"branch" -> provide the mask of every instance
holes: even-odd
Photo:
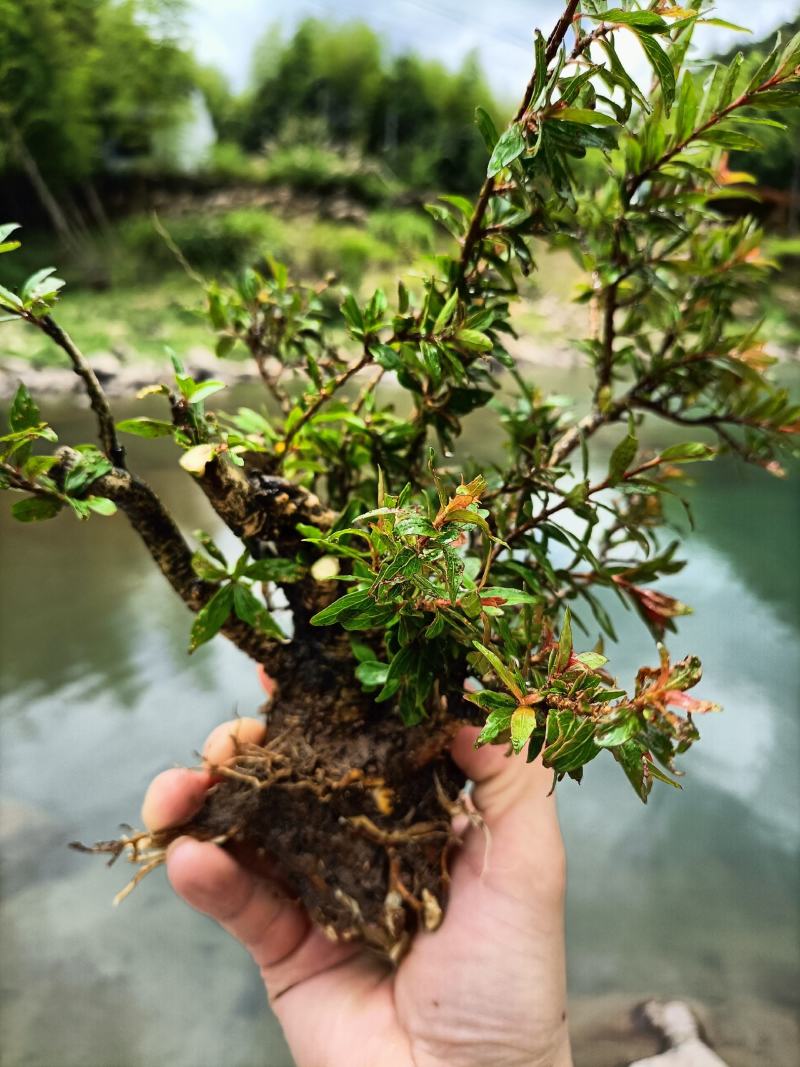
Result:
[[[82,380],[92,408],[97,418],[100,440],[104,451],[115,467],[126,470],[124,447],[120,445],[116,433],[113,416],[107,399],[101,385],[89,363],[68,334],[48,315],[37,317],[26,313],[21,317],[38,328],[55,342],[68,356],[75,372]]]
[[[199,580],[192,566],[192,551],[176,524],[150,486],[126,471],[115,469],[91,483],[91,491],[112,500],[125,515],[159,569],[190,610],[197,613],[217,590],[216,585]],[[222,627],[222,631],[237,647],[259,663],[278,670],[289,651],[287,646],[267,637],[240,620],[232,618]],[[0,468],[12,487],[44,496],[51,496],[9,464],[1,463]],[[66,448],[60,451],[66,459],[77,454]]]
[[[495,191],[496,177],[487,177],[482,186],[463,244],[458,266],[457,285],[462,286],[469,273],[470,264],[475,248],[483,237],[483,221],[490,201]],[[570,0],[564,12],[548,38],[545,54],[545,61],[548,66],[557,54],[563,40],[572,23],[580,0]],[[519,106],[511,122],[518,122],[523,117],[529,105],[533,93],[537,73],[534,69]]]
[[[643,399],[633,398],[630,406],[650,413],[679,425],[709,428],[735,452],[747,460],[751,457],[749,451],[727,431],[727,427],[737,427],[766,430],[771,428],[758,422],[740,417],[732,413],[726,414],[711,414],[703,416],[688,416],[680,412],[673,412],[656,402]]]
[[[759,94],[795,77],[794,71],[790,70],[784,75],[775,75],[751,91],[743,93],[724,108],[709,117],[709,119],[664,153],[656,160],[638,173],[629,177],[625,183],[624,189],[629,201],[648,177],[658,170],[691,144],[733,112],[751,104]]]
[[[192,552],[174,521],[165,509],[155,492],[144,482],[122,471],[113,471],[99,479],[91,488],[113,500],[125,514],[164,576],[192,611],[198,612],[217,590],[216,586],[198,579],[191,565]],[[273,639],[269,639],[249,625],[236,618],[231,618],[222,626],[222,631],[235,645],[258,663],[277,670],[281,658],[287,654],[286,647]]]
[[[625,409],[625,403],[622,399],[612,403],[603,411],[596,409],[585,416],[577,423],[563,434],[556,443],[551,453],[548,467],[557,467],[579,444],[582,438],[587,438],[591,436],[601,427],[618,419]]]
[[[509,543],[538,526],[556,513],[571,506],[570,502],[565,496],[557,503],[546,507],[504,536],[504,542]],[[662,462],[660,456],[656,456],[623,473],[619,481],[628,481],[657,466]],[[585,494],[587,499],[617,484],[609,476],[587,489]],[[507,545],[498,543],[493,550],[492,557],[492,563]]]
[[[333,524],[335,514],[322,505],[318,498],[308,490],[277,476],[254,468],[240,469],[221,457],[216,457],[207,464],[203,473],[196,478],[217,514],[238,537],[248,542],[273,541],[279,550],[296,550],[299,538],[296,527],[299,522],[327,529]]]
[[[555,57],[562,42],[573,22],[580,0],[570,0],[564,12],[548,38],[545,55],[546,63],[549,64]],[[531,84],[526,96],[530,95]]]
[[[575,45],[569,56],[569,60],[573,61],[577,59],[590,48],[591,44],[597,41],[605,38],[607,34],[613,30],[614,26],[610,24],[603,23],[587,34],[579,35],[576,29],[577,40]]]
[[[364,352],[359,360],[344,370],[330,382],[323,387],[303,414],[291,428],[284,438],[284,443],[287,447],[287,453],[289,444],[299,431],[333,395],[341,388],[357,373],[372,362],[372,357],[366,346]]]

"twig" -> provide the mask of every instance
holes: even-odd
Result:
[[[543,523],[554,514],[570,506],[568,498],[564,497],[557,503],[545,508],[505,535],[504,542],[509,543]],[[622,474],[618,481],[627,481],[662,463],[659,455]],[[586,499],[600,492],[612,487],[615,483],[607,476],[605,479],[586,489]],[[496,544],[492,553],[492,563],[506,546],[502,544]]]
[[[152,219],[154,228],[189,278],[204,288],[208,282],[196,270],[189,262],[160,218],[155,209],[152,213]]]
[[[366,349],[360,359],[338,375],[320,391],[303,414],[287,433],[284,439],[284,443],[287,447],[284,457],[287,453],[289,444],[300,430],[332,396],[352,378],[357,373],[372,362],[372,356]]]
[[[709,119],[664,153],[660,157],[638,173],[629,177],[623,189],[630,200],[646,179],[691,144],[733,112],[749,105],[760,94],[795,77],[795,72],[790,70],[784,75],[775,75],[751,91],[743,93],[721,110],[711,115]]]
[[[112,411],[101,385],[93,369],[71,338],[49,315],[40,317],[24,314],[26,321],[36,326],[67,354],[75,372],[82,380],[92,408],[97,418],[100,439],[104,451],[116,468],[126,469],[125,451],[118,441]]]

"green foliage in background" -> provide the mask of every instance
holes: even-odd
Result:
[[[320,122],[334,143],[351,146],[366,155],[381,158],[395,176],[415,187],[433,187],[472,192],[478,187],[484,167],[481,142],[472,125],[472,115],[479,104],[497,114],[486,81],[473,55],[454,74],[439,63],[408,55],[388,57],[377,34],[361,22],[332,26],[318,19],[306,19],[286,42],[275,28],[266,35],[258,51],[253,89],[241,103],[240,136],[243,146],[254,152],[281,138],[290,124],[292,143],[308,122]]]
[[[180,6],[167,0],[27,0],[23,6],[13,0],[1,0],[0,5],[0,170],[28,171],[30,158],[46,183],[58,189],[87,180],[106,170],[111,163],[150,152],[155,134],[174,125],[194,84],[193,60],[178,42]]]

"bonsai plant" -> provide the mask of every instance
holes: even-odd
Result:
[[[534,71],[511,123],[500,133],[480,108],[476,120],[486,144],[488,173],[475,202],[444,195],[428,209],[452,237],[452,252],[435,257],[430,275],[365,299],[295,282],[271,255],[233,280],[204,282],[206,311],[220,360],[245,349],[256,363],[270,402],[261,410],[209,411],[205,402],[225,386],[222,380],[194,381],[174,353],[172,380],[145,389],[163,402],[164,414],[116,421],[90,363],[52,315],[63,284],[50,268],[36,273],[17,293],[0,287],[2,311],[47,335],[73,364],[96,416],[100,443],[44,449],[58,440],[23,384],[15,395],[0,448],[0,486],[22,496],[12,507],[19,521],[42,521],[70,509],[80,519],[123,511],[163,574],[193,613],[190,652],[221,632],[267,671],[276,685],[264,745],[241,745],[197,816],[177,831],[127,836],[92,847],[113,857],[127,851],[142,875],[163,861],[165,846],[179,833],[267,849],[310,912],[333,938],[360,939],[396,962],[416,930],[436,928],[447,904],[447,859],[465,782],[447,751],[464,723],[481,724],[478,744],[509,745],[516,758],[541,759],[555,780],[582,778],[584,765],[606,752],[645,801],[655,781],[676,785],[674,760],[699,737],[694,718],[715,706],[688,694],[701,678],[694,655],[673,661],[661,641],[688,608],[654,587],[660,577],[680,570],[676,541],[663,541],[684,464],[731,452],[774,473],[800,424],[800,409],[775,382],[747,300],[770,276],[753,219],[722,217],[717,205],[748,180],[727,168],[727,151],[753,145],[765,110],[800,105],[800,37],[777,46],[756,71],[689,60],[693,31],[711,18],[701,0],[684,7],[570,0],[548,38],[536,31]],[[588,333],[578,343],[594,376],[588,412],[580,416],[537,388],[534,375],[508,355],[512,304],[541,247],[568,249],[586,276],[577,299],[588,306]],[[238,558],[228,560],[205,532],[191,544],[152,489],[128,467],[123,434],[173,438],[183,470],[242,544]],[[614,628],[598,593],[604,589],[635,609],[658,642],[654,666],[642,667],[629,689],[617,684],[602,646]],[[502,430],[503,462],[484,466],[454,452],[466,417]],[[641,425],[656,418],[707,434],[655,452],[639,444]],[[647,90],[631,79],[616,50],[621,33],[637,38],[654,72]],[[599,475],[595,435],[604,427],[616,440]],[[18,247],[11,224],[1,229],[0,252]],[[291,624],[276,619],[276,591],[285,596]]]

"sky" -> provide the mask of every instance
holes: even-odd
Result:
[[[413,51],[455,68],[472,49],[477,51],[494,90],[499,99],[515,99],[527,83],[532,57],[532,29],[538,24],[546,34],[553,26],[563,5],[555,0],[415,0],[262,0],[190,0],[190,32],[198,59],[221,69],[236,91],[247,87],[253,48],[262,35],[277,22],[288,32],[304,17],[315,16],[338,21],[357,19],[367,22],[383,37],[391,52]],[[714,14],[733,23],[750,26],[757,40],[800,10],[797,0],[718,0]],[[729,48],[741,35],[705,26],[696,38],[703,51]],[[645,71],[646,64],[632,36],[623,56],[634,76]]]

